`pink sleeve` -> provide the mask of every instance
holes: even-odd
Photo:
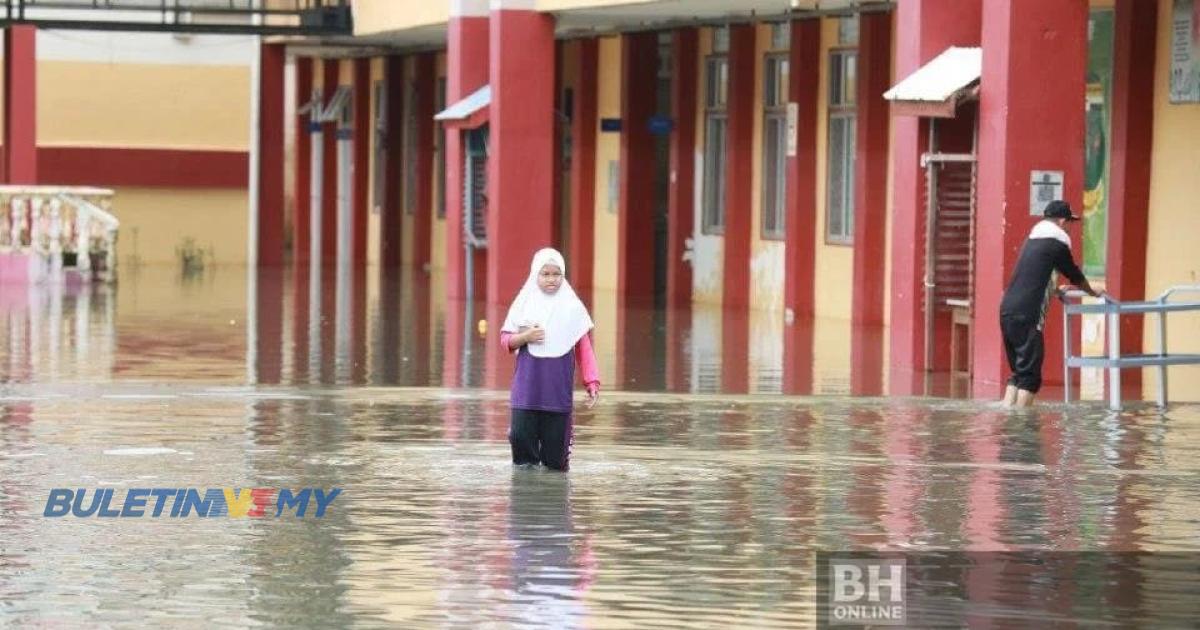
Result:
[[[598,370],[595,356],[589,333],[582,336],[575,346],[577,360],[582,374],[583,381],[587,387],[595,386],[598,391],[600,384]]]
[[[515,351],[510,347],[510,341],[514,333],[503,331],[500,334],[500,341],[503,348],[507,352],[511,352]]]

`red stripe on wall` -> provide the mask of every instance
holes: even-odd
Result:
[[[260,84],[260,124],[258,166],[259,175],[258,196],[258,265],[281,265],[284,261],[284,144],[285,112],[284,91],[285,49],[283,44],[263,44],[260,50],[261,59]]]
[[[308,116],[297,116],[295,122],[295,148],[293,169],[294,175],[293,224],[294,236],[292,245],[293,249],[293,260],[300,264],[307,264],[309,259],[311,182],[311,137],[308,127]],[[295,100],[297,109],[312,98],[313,70],[313,62],[311,58],[297,58],[295,64]]]
[[[242,151],[97,147],[40,147],[37,151],[41,181],[55,185],[205,188],[246,188],[248,184],[248,152]]]
[[[571,222],[570,246],[567,252],[567,260],[573,286],[585,302],[590,304],[593,281],[594,254],[595,162],[597,119],[597,93],[598,41],[595,37],[580,40],[579,49],[578,83],[576,89],[572,136],[574,145],[571,168]]]
[[[620,177],[618,267],[618,299],[625,302],[653,300],[655,290],[653,269],[655,262],[654,219],[654,180],[655,168],[654,139],[649,132],[648,121],[655,114],[656,81],[657,35],[654,31],[622,34],[621,98]]]
[[[670,178],[668,192],[667,301],[671,309],[690,308],[693,280],[691,263],[683,259],[687,241],[694,235],[694,181],[696,112],[698,61],[698,31],[694,28],[683,28],[674,32],[673,47],[671,97],[672,116],[676,126],[670,138]]]
[[[354,61],[353,87],[354,91],[353,184],[352,202],[353,262],[356,268],[365,268],[367,261],[367,224],[369,197],[370,167],[370,133],[373,127],[370,115],[372,93],[371,84],[370,59],[361,58]]]
[[[726,308],[743,309],[750,305],[750,263],[753,188],[752,181],[752,166],[756,157],[753,153],[753,131],[756,112],[754,97],[755,67],[755,26],[743,24],[730,27],[727,141],[726,154],[726,200],[725,204],[723,304]]]
[[[38,156],[36,134],[36,27],[29,25],[14,25],[7,28],[4,44],[4,64],[3,97],[5,114],[3,128],[5,143],[4,182],[11,184],[34,184],[39,182]]]

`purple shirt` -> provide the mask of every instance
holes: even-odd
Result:
[[[570,413],[573,409],[574,369],[574,349],[561,357],[545,358],[534,356],[523,347],[517,352],[516,367],[511,387],[510,404],[511,408],[566,413]]]

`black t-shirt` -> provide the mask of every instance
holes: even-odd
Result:
[[[1051,274],[1056,270],[1075,284],[1084,283],[1085,277],[1073,260],[1068,244],[1048,234],[1053,228],[1042,229],[1038,225],[1024,245],[1007,289],[1000,305],[1000,314],[1040,320],[1045,311],[1051,290]]]

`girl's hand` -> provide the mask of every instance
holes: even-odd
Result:
[[[545,330],[536,325],[525,330],[522,334],[524,344],[539,344],[543,342],[545,338]]]
[[[587,387],[587,392],[588,400],[585,406],[589,409],[593,408],[597,403],[599,399],[599,393],[598,388],[594,387]]]

